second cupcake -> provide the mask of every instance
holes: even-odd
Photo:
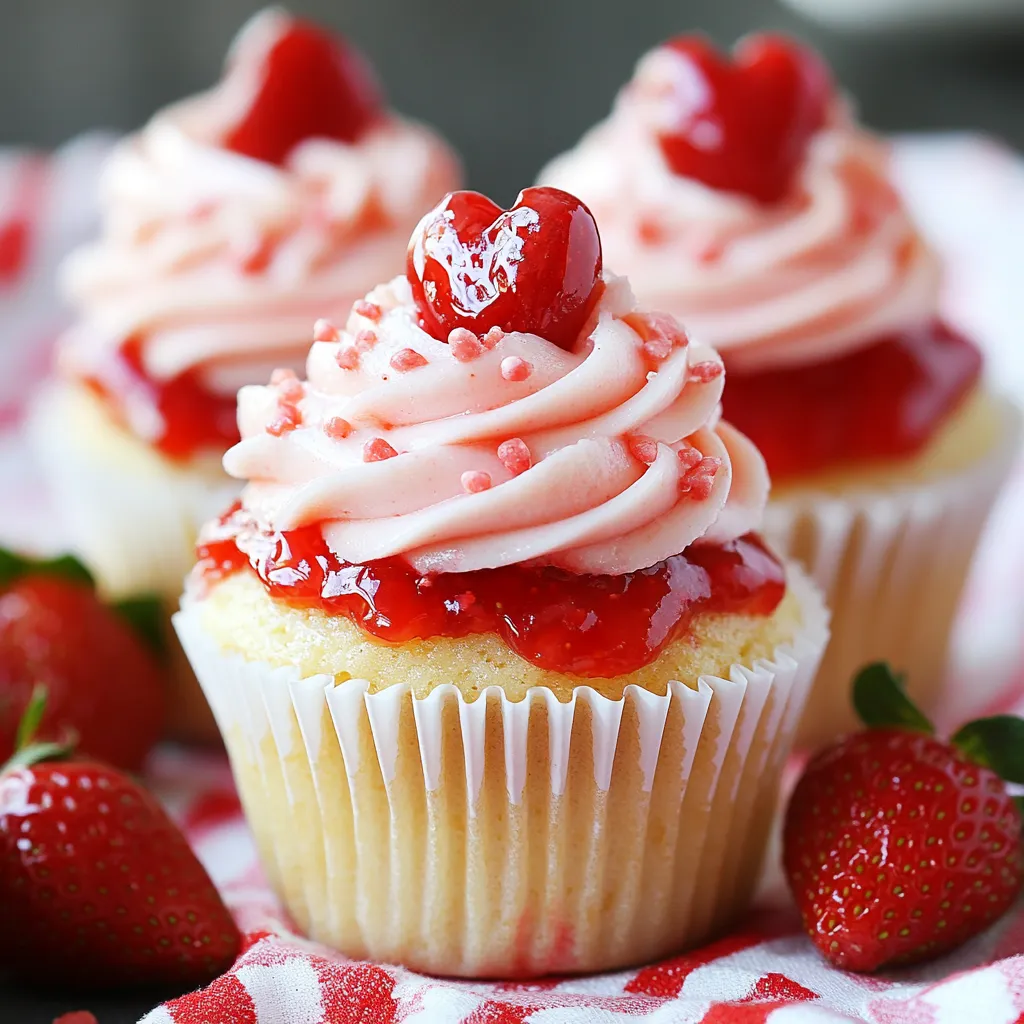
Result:
[[[610,117],[541,173],[540,180],[572,190],[592,206],[603,227],[608,257],[628,274],[641,301],[682,318],[694,337],[720,348],[729,372],[724,414],[762,448],[775,484],[765,530],[783,551],[801,560],[826,592],[834,614],[833,637],[800,734],[810,745],[855,725],[847,700],[848,679],[865,660],[886,660],[909,673],[910,687],[925,705],[934,705],[942,681],[950,626],[977,539],[1018,444],[1017,410],[981,384],[981,353],[937,316],[940,265],[913,225],[889,177],[887,147],[855,123],[820,57],[794,41],[776,36],[750,36],[725,56],[700,37],[680,36],[649,52],[620,94]]]
[[[238,396],[242,440],[224,460],[232,475],[248,481],[241,504],[203,532],[198,564],[175,625],[219,722],[266,869],[298,922],[310,935],[352,956],[387,960],[442,974],[508,977],[611,968],[667,955],[723,929],[746,907],[758,875],[781,768],[828,633],[823,604],[799,571],[782,564],[756,535],[769,485],[762,458],[747,439],[718,418],[724,368],[715,350],[691,341],[675,322],[638,308],[626,281],[604,271],[598,227],[582,202],[556,189],[528,189],[507,212],[476,193],[454,193],[426,217],[412,237],[407,272],[358,301],[340,329],[319,322],[303,382],[288,373]]]

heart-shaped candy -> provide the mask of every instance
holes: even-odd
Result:
[[[592,213],[578,198],[556,188],[538,187],[523,190],[510,210],[504,210],[480,193],[465,191],[451,193],[420,222],[410,241],[406,270],[425,330],[444,341],[453,329],[463,327],[481,335],[491,328],[534,333],[567,350],[574,346],[600,294],[602,264],[601,241]]]
[[[659,134],[659,144],[668,163],[676,173],[696,179],[716,189],[746,194],[763,203],[777,202],[788,193],[812,136],[825,124],[834,92],[830,74],[822,59],[812,50],[782,35],[758,34],[740,41],[731,58],[721,55],[708,40],[698,36],[679,36],[663,44],[682,61],[675,79],[674,102],[677,110],[676,125]]]
[[[241,118],[225,133],[222,143],[226,149],[279,166],[296,145],[308,138],[319,137],[353,143],[380,117],[383,98],[365,58],[340,37],[323,31],[311,23],[278,15],[270,32],[262,31],[267,25],[253,25],[248,33],[244,33],[229,62],[227,74],[251,76],[256,90]]]

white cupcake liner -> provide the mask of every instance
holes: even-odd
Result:
[[[882,659],[907,675],[909,693],[927,709],[934,708],[942,691],[952,625],[970,565],[987,517],[1014,463],[1021,435],[1021,414],[1011,401],[993,398],[1001,423],[1000,439],[991,451],[967,469],[932,481],[879,491],[853,491],[838,496],[808,492],[769,502],[763,534],[783,556],[800,562],[824,593],[832,614],[832,636],[797,735],[797,745],[813,747],[858,726],[850,700],[852,677],[863,664]]]
[[[515,703],[493,686],[471,703],[450,683],[419,699],[401,682],[373,692],[367,680],[314,676],[225,653],[203,626],[201,602],[187,600],[174,625],[217,717],[267,873],[298,923],[310,936],[354,957],[368,957],[449,975],[509,977],[606,969],[663,956],[700,941],[743,911],[755,884],[776,798],[779,774],[828,635],[828,615],[815,588],[795,569],[789,580],[802,608],[803,625],[792,643],[777,648],[772,659],[733,665],[727,677],[671,682],[664,697],[630,685],[620,700],[607,699],[588,686],[577,687],[566,704],[540,686]]]
[[[114,423],[97,425],[92,409],[87,429],[82,429],[83,394],[75,385],[53,384],[37,399],[29,421],[29,438],[64,521],[70,543],[94,573],[102,592],[113,598],[149,593],[176,601],[184,578],[195,561],[194,544],[200,526],[226,509],[239,493],[240,484],[221,473],[213,462],[200,467],[176,464],[137,438],[121,431]]]

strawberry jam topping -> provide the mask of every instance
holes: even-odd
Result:
[[[698,36],[679,36],[664,44],[686,63],[686,75],[680,75],[674,93],[675,124],[660,134],[658,140],[668,165],[678,174],[694,178],[715,189],[743,193],[762,203],[775,203],[787,194],[812,136],[824,126],[833,94],[832,82],[823,61],[813,51],[784,36],[761,34],[740,41],[731,59],[720,54],[708,40]]]
[[[381,99],[376,82],[361,55],[340,38],[302,20],[293,20],[275,40],[262,60],[257,91],[240,121],[229,130],[222,142],[226,149],[279,166],[299,143],[313,136],[354,143],[381,117]]]
[[[154,409],[159,415],[158,431],[154,436],[146,435],[148,440],[171,459],[188,459],[204,449],[223,451],[239,441],[235,396],[214,394],[205,387],[197,371],[191,370],[165,381],[155,381],[146,374],[141,357],[142,337],[132,336],[117,352],[109,364],[86,380],[86,384],[101,397],[120,419],[128,421],[128,410],[134,407]]]
[[[588,208],[571,194],[546,186],[523,190],[512,208],[506,211],[481,194],[469,191],[452,192],[424,218],[411,240],[406,271],[424,328],[438,340],[447,341],[455,329],[483,336],[491,329],[534,333],[567,350],[572,348],[601,293],[602,251],[596,223]]]
[[[765,457],[773,480],[789,479],[847,465],[911,456],[921,450],[974,386],[980,374],[982,358],[976,346],[941,322],[935,321],[921,327],[885,337],[868,346],[824,362],[746,373],[730,369],[723,399],[725,417],[753,440]]]
[[[300,607],[313,607],[346,616],[378,640],[399,643],[436,636],[457,637],[494,631],[524,660],[545,669],[587,677],[613,677],[631,672],[651,663],[668,644],[686,636],[696,615],[708,613],[771,614],[785,595],[785,574],[782,565],[757,536],[751,534],[720,546],[694,546],[650,568],[618,576],[578,575],[549,567],[516,565],[464,573],[420,575],[399,557],[355,565],[341,560],[328,549],[318,525],[244,541],[248,554],[243,554],[231,533],[232,525],[246,516],[236,509],[225,517],[224,539],[200,545],[197,552],[203,577],[210,582],[251,565],[272,597]]]

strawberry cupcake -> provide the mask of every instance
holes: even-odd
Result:
[[[247,482],[240,504],[206,529],[175,627],[218,719],[267,872],[297,921],[311,936],[344,952],[448,975],[510,977],[607,969],[664,956],[720,932],[745,908],[757,878],[782,764],[827,637],[827,612],[811,583],[776,557],[757,534],[769,487],[758,450],[718,415],[724,377],[718,353],[636,304],[627,282],[604,271],[596,222],[581,201],[559,190],[536,187],[505,211],[477,193],[453,193],[426,216],[412,236],[406,273],[372,290],[338,327],[319,321],[303,381],[285,373],[238,395],[242,440],[224,458],[230,475]]]
[[[608,258],[628,275],[641,304],[681,318],[695,338],[718,348],[730,373],[723,414],[759,445],[775,483],[765,533],[783,552],[802,561],[826,592],[833,611],[833,638],[802,726],[801,739],[813,744],[855,724],[845,695],[851,674],[866,660],[886,660],[909,673],[910,688],[925,705],[934,704],[943,676],[949,631],[977,539],[1018,446],[1019,418],[1015,408],[982,385],[979,350],[938,315],[940,263],[918,233],[891,180],[887,147],[857,124],[819,57],[792,40],[768,35],[745,38],[729,58],[701,38],[678,36],[644,56],[606,119],[543,171],[539,180],[571,190],[589,203],[601,223]]]
[[[223,78],[212,90],[160,111],[141,132],[124,140],[110,158],[102,182],[103,232],[98,241],[69,258],[63,280],[79,318],[60,343],[56,384],[39,404],[33,427],[38,446],[78,549],[110,596],[150,592],[175,601],[192,560],[197,528],[238,493],[219,465],[225,450],[238,440],[234,398],[240,385],[265,380],[272,367],[301,368],[313,318],[344,312],[375,283],[401,269],[409,233],[423,211],[459,182],[456,156],[434,133],[387,110],[367,64],[345,41],[274,8],[257,16],[243,29],[229,53]]]

